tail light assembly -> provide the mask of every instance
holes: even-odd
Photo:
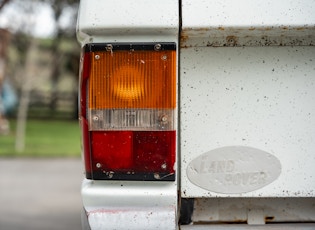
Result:
[[[82,54],[80,81],[80,121],[82,130],[83,148],[83,156],[85,163],[86,178],[97,180],[147,180],[152,181],[161,180],[174,181],[176,168],[176,130],[177,124],[176,109],[177,105],[176,54],[176,43],[129,44],[123,43],[116,44],[92,43],[84,46]]]

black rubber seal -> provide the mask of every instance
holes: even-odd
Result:
[[[171,174],[163,173],[115,173],[101,172],[97,171],[97,172],[90,173],[86,173],[86,177],[87,179],[98,180],[119,180],[138,181],[175,181],[175,173]]]
[[[85,45],[84,47],[84,51],[87,52],[108,51],[106,52],[123,51],[155,51],[176,50],[176,43],[157,42],[155,43],[90,43]]]

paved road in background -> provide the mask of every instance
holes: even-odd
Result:
[[[0,230],[72,230],[81,229],[80,215],[82,207],[80,195],[80,185],[83,177],[81,159],[28,159],[0,158]]]

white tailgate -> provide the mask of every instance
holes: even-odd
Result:
[[[314,30],[315,18],[313,1],[297,1],[281,5],[278,1],[225,1],[215,2],[183,0],[182,18],[183,22],[180,58],[180,114],[181,192],[183,197],[311,197],[315,196],[315,64]]]

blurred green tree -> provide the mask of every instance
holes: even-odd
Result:
[[[79,53],[77,48],[71,53],[66,54],[60,49],[61,41],[67,38],[75,39],[75,27],[76,23],[77,11],[79,4],[79,0],[41,0],[42,2],[46,2],[52,7],[54,14],[54,19],[56,23],[56,30],[51,47],[52,55],[52,60],[51,72],[50,76],[52,89],[51,92],[51,100],[50,107],[52,112],[56,111],[56,107],[58,96],[58,84],[61,74],[61,68],[66,67],[71,71],[74,71],[76,77],[79,67],[74,60],[79,61]],[[72,11],[70,20],[74,23],[69,23],[67,27],[61,24],[61,19],[65,10]],[[77,107],[77,101],[73,104]],[[77,109],[74,110],[77,111]]]
[[[40,4],[51,7],[53,14],[54,23],[55,27],[54,31],[49,39],[48,45],[44,47],[49,49],[51,59],[49,67],[50,68],[51,94],[50,109],[55,112],[58,95],[58,84],[60,77],[64,70],[71,72],[77,84],[79,56],[80,50],[75,38],[75,31],[77,11],[79,4],[79,0],[0,0],[0,11],[6,5],[13,4],[16,11],[11,17],[14,22],[15,28],[10,28],[12,32],[12,44],[14,44],[14,49],[16,53],[14,62],[11,67],[11,75],[15,80],[16,86],[20,89],[21,95],[18,111],[17,134],[16,140],[20,142],[16,146],[17,151],[23,151],[24,145],[25,126],[30,98],[30,94],[36,81],[36,76],[40,76],[36,67],[36,63],[30,61],[30,57],[37,59],[42,55],[36,55],[35,52],[42,52],[41,47],[41,42],[38,41],[38,38],[34,39],[34,26],[36,22],[34,15],[38,12]],[[71,48],[64,52],[62,45],[64,40],[71,40]],[[77,100],[74,100],[73,106],[76,108],[73,117],[77,117]],[[67,18],[68,23],[64,23],[65,14]],[[77,96],[77,91],[73,93]]]

